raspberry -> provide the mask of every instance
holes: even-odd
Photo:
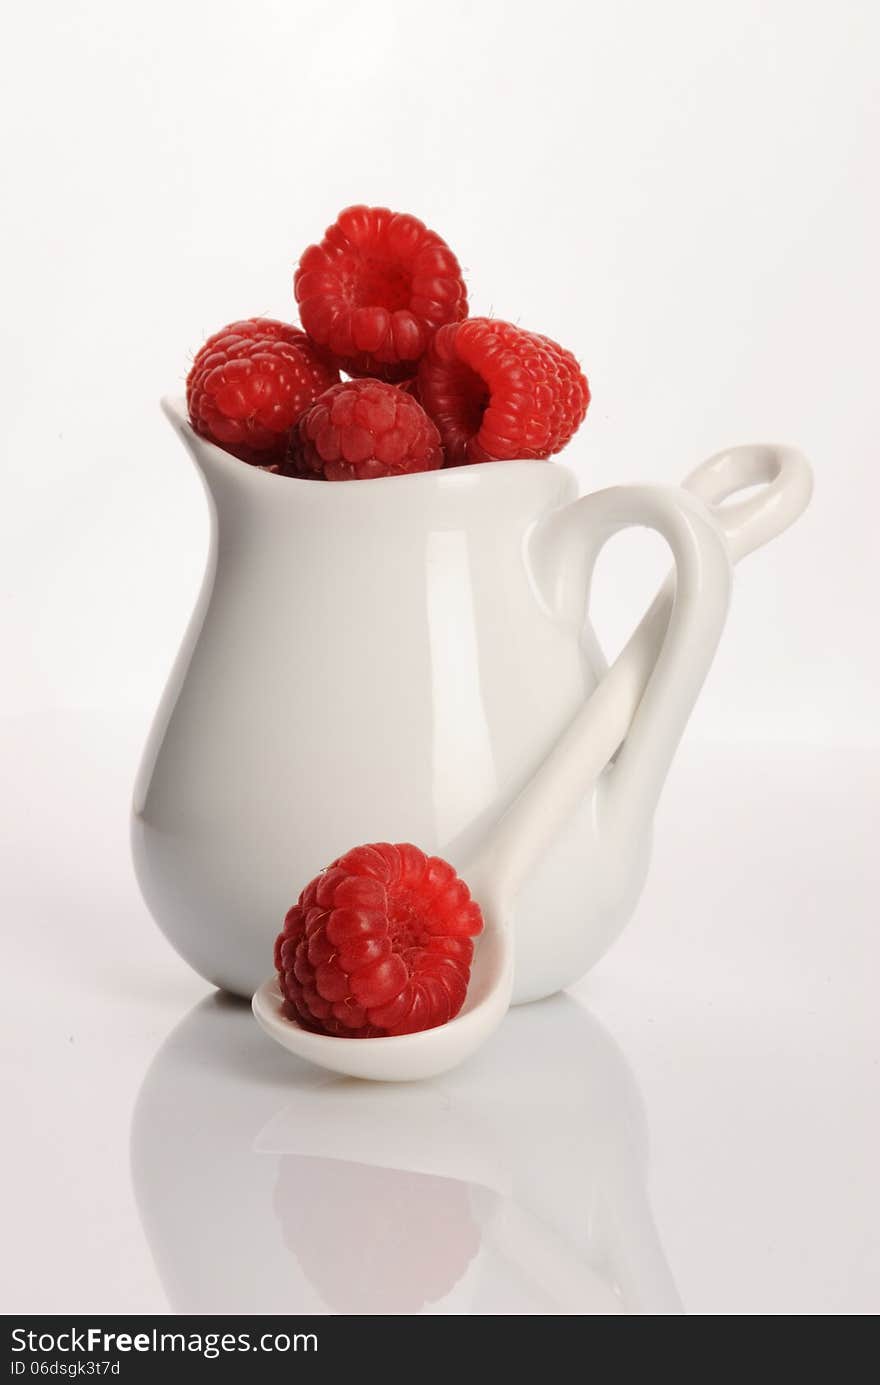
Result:
[[[318,245],[311,245],[303,254],[295,274],[294,289],[304,327],[314,341],[330,350],[347,373],[396,381],[413,376],[435,330],[443,324],[457,322],[467,316],[467,296],[458,260],[443,240],[415,217],[381,208],[354,206],[343,211]]]
[[[482,930],[482,912],[451,865],[436,857],[428,857],[414,845],[380,843],[353,848],[309,883],[287,915],[275,945],[275,961],[287,1015],[308,1029],[333,1036],[368,1038],[411,1033],[444,1024],[458,1013],[465,999],[473,951],[472,938]]]
[[[474,318],[438,329],[419,371],[419,394],[424,407],[437,425],[445,448],[448,465],[512,459],[546,459],[566,445],[584,419],[590,397],[588,384],[572,354],[551,340],[508,323],[484,318]]]
[[[418,384],[418,377],[414,376],[403,381],[397,382],[397,388],[410,396],[420,402],[420,398]]]
[[[443,453],[438,430],[415,398],[394,385],[371,379],[360,379],[339,384],[326,391],[301,418],[291,437],[287,473],[307,477],[322,477],[332,481],[373,478],[438,469],[443,465]]]
[[[305,408],[339,378],[337,369],[314,347],[302,330],[271,319],[255,318],[234,322],[208,338],[196,356],[187,379],[187,403],[194,430],[242,460],[274,471],[286,455],[290,430]]]

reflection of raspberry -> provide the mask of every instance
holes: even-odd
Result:
[[[286,1243],[329,1309],[339,1315],[406,1315],[419,1313],[427,1304],[441,1301],[462,1277],[480,1247],[480,1233],[467,1184],[451,1178],[333,1159],[286,1155],[281,1160],[273,1205]]]
[[[438,430],[415,398],[395,386],[378,380],[361,379],[341,383],[328,390],[304,413],[292,435],[288,468],[294,475],[323,477],[329,480],[368,479],[437,469],[444,463]]]
[[[347,373],[396,380],[412,376],[433,334],[441,324],[460,321],[467,313],[466,291],[458,261],[444,241],[415,217],[381,208],[354,206],[343,211],[318,245],[311,246],[303,253],[293,283],[303,325],[316,342],[330,350]]]
[[[442,1025],[457,1014],[465,999],[473,951],[472,939],[482,928],[481,910],[451,865],[408,844],[377,843],[350,850],[309,883],[288,913],[275,946],[275,961],[287,1014],[305,1027],[334,1036],[365,1038],[406,1034]]]
[[[507,459],[545,459],[565,446],[584,419],[590,396],[587,382],[572,354],[551,340],[508,323],[482,318],[473,318],[461,323],[442,327],[435,336],[419,371],[419,390],[422,403],[439,428],[449,465]]]
[[[317,396],[338,381],[338,372],[317,350],[301,330],[271,319],[257,318],[235,322],[210,337],[197,354],[187,380],[187,403],[194,430],[243,460],[275,470],[285,456],[290,428]]]

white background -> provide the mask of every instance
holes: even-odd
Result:
[[[506,317],[559,339],[580,358],[594,391],[588,419],[566,457],[586,490],[621,481],[675,482],[711,451],[744,440],[792,441],[815,463],[814,505],[793,531],[739,569],[731,618],[661,817],[657,867],[633,929],[582,993],[626,1047],[659,1145],[654,1203],[687,1309],[699,1312],[863,1312],[878,1308],[877,1209],[861,1159],[877,1133],[863,1114],[876,1103],[877,1034],[864,978],[876,973],[874,851],[880,658],[876,619],[880,466],[877,370],[880,91],[880,9],[869,0],[526,4],[251,0],[249,5],[71,0],[19,8],[0,59],[5,217],[0,265],[2,668],[7,918],[14,990],[5,1076],[20,1106],[11,1173],[11,1308],[162,1311],[166,1301],[133,1213],[125,1150],[131,1101],[149,1055],[203,989],[153,932],[132,885],[125,842],[126,799],[140,746],[199,584],[208,539],[204,498],[155,402],[181,388],[190,358],[208,332],[241,315],[294,316],[291,276],[298,253],[351,201],[380,203],[419,214],[451,243],[466,269],[473,311]],[[651,539],[628,534],[602,559],[599,620],[613,645],[626,633],[664,563]],[[845,1186],[839,1218],[819,1217],[818,1242],[807,1248],[796,1231]],[[56,1233],[52,1251],[32,1230],[34,1205]],[[815,1112],[825,1110],[840,1138],[816,1137]],[[738,1146],[723,1120],[732,1103],[741,1113]],[[43,1003],[39,1043],[31,1005]]]
[[[581,359],[595,395],[586,424],[567,456],[587,489],[628,480],[676,481],[707,454],[741,440],[786,440],[803,447],[817,467],[814,511],[788,539],[744,568],[722,654],[693,725],[699,737],[864,743],[877,740],[876,501],[878,494],[877,322],[880,318],[880,198],[877,181],[879,9],[867,3],[546,3],[293,3],[124,5],[76,0],[22,11],[3,61],[6,229],[3,271],[4,586],[14,594],[11,673],[0,688],[4,707],[129,705],[145,713],[155,703],[199,580],[207,535],[199,485],[155,406],[159,394],[180,388],[190,359],[208,332],[242,315],[294,315],[291,280],[296,258],[346,204],[364,200],[418,213],[450,241],[467,270],[475,312],[492,312],[557,338]],[[613,626],[617,601],[611,588],[603,606]],[[628,538],[631,562],[651,544]]]

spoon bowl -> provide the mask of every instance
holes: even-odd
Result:
[[[513,950],[510,930],[498,924],[496,911],[483,907],[485,927],[476,947],[466,1001],[458,1015],[446,1024],[404,1036],[369,1039],[346,1039],[310,1032],[284,1016],[277,975],[266,980],[255,993],[252,1003],[253,1013],[264,1031],[292,1053],[335,1073],[377,1081],[408,1081],[433,1077],[455,1067],[483,1045],[498,1026],[509,1008],[513,979]]]

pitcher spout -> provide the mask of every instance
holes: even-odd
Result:
[[[242,505],[259,490],[261,496],[265,494],[264,488],[278,483],[278,478],[255,466],[248,465],[197,433],[190,423],[186,403],[182,397],[166,396],[161,399],[161,408],[192,460],[210,498],[216,504]]]

